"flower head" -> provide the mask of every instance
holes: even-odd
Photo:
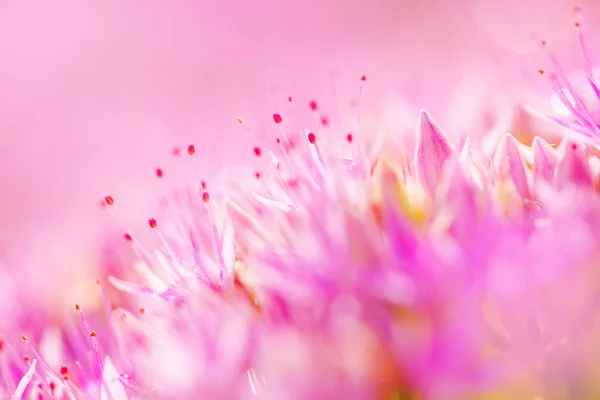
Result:
[[[197,178],[189,188],[165,197],[166,206],[147,222],[154,237],[148,241],[128,230],[125,236],[139,260],[132,266],[139,278],[109,276],[109,283],[144,306],[134,313],[121,308],[111,308],[102,289],[107,311],[106,340],[102,343],[78,305],[85,335],[72,331],[70,355],[79,370],[57,374],[25,336],[24,343],[32,358],[7,357],[4,391],[18,397],[40,393],[65,398],[137,399],[151,394],[158,398],[247,398],[257,395],[270,399],[393,398],[457,399],[497,394],[510,397],[557,396],[561,398],[593,398],[600,389],[592,378],[594,362],[584,355],[600,346],[594,324],[600,287],[596,268],[600,222],[598,140],[600,133],[593,109],[566,77],[551,52],[555,73],[547,78],[556,95],[572,115],[570,120],[544,115],[570,132],[558,143],[550,143],[537,134],[526,144],[507,133],[476,145],[468,138],[455,142],[426,110],[421,111],[415,130],[415,145],[391,152],[385,139],[370,140],[358,110],[353,132],[341,132],[335,121],[321,116],[311,128],[305,128],[293,112],[272,114],[276,138],[262,141],[240,118],[238,122],[257,142],[251,147],[260,168],[236,177],[236,184],[213,187]],[[107,195],[104,202],[121,223],[116,200]],[[589,72],[587,83],[598,94],[596,80]],[[197,148],[190,144],[187,154],[194,159]],[[309,102],[310,109],[317,113],[318,103]],[[360,77],[361,93],[367,79]]]

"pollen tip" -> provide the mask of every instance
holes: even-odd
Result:
[[[312,133],[309,133],[307,137],[309,142],[312,144],[315,144],[316,140],[316,138],[315,134],[311,132]]]
[[[21,338],[25,343],[28,343],[28,336],[26,335],[22,335]]]
[[[79,304],[75,304],[75,309],[76,311],[80,311],[81,308]]]
[[[366,76],[364,75],[362,75],[360,79],[363,83],[364,82],[366,81]]]
[[[546,71],[543,69],[539,69],[538,72],[540,75],[544,75]]]
[[[97,333],[95,331],[91,331],[90,333],[90,337],[93,338],[97,337]]]
[[[256,156],[261,156],[262,152],[260,147],[256,146],[258,147],[254,147],[253,151]]]
[[[204,203],[208,203],[210,199],[210,196],[208,192],[206,191],[204,191],[202,195],[202,199]]]
[[[140,307],[139,310],[140,314],[144,314],[145,313],[145,309],[142,307]]]
[[[238,119],[236,120],[239,125],[243,125],[244,123],[244,119],[242,117],[238,117],[240,118],[236,118]]]
[[[110,206],[114,205],[114,200],[112,196],[108,195],[104,198],[106,204]]]
[[[189,155],[192,156],[195,154],[195,146],[192,144],[189,145],[187,150]]]
[[[157,227],[157,222],[154,218],[150,218],[149,221],[149,225],[152,229],[156,229]]]
[[[280,124],[282,122],[282,118],[280,114],[276,113],[273,114],[273,119],[276,124]]]
[[[130,235],[132,234],[126,233],[124,235],[124,239],[127,241],[132,241],[133,239],[134,238]]]
[[[164,174],[164,172],[161,168],[157,168],[155,172],[156,172],[156,176],[159,178],[162,178]]]

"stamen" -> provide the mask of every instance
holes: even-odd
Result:
[[[84,327],[89,334],[92,346],[92,349],[95,357],[97,370],[95,375],[100,377],[103,370],[103,363],[100,354],[99,349],[99,345],[96,336],[97,336],[96,332],[92,330],[87,320],[83,311],[79,305],[76,305],[76,309],[79,313]]]
[[[49,365],[41,355],[37,351],[33,345],[31,344],[27,335],[22,335],[21,337],[23,341],[27,346],[29,350],[34,356],[37,360],[39,360],[48,375],[53,377],[58,378],[54,373]],[[24,359],[27,363],[29,360],[29,356],[25,355]]]
[[[582,22],[581,7],[575,7],[574,12],[576,16],[576,21],[574,24],[577,29],[578,33],[578,38],[581,49],[585,62],[585,72],[588,83],[592,88],[594,92],[598,99],[600,99],[600,89],[599,89],[595,78],[593,74],[593,65],[592,56],[590,51],[585,40],[582,27]]]
[[[590,113],[582,99],[574,89],[558,61],[552,51],[550,51],[546,45],[545,41],[542,41],[542,47],[551,61],[554,67],[557,72],[556,76],[558,83],[565,87],[566,91],[570,94],[574,101],[576,109],[581,112],[571,111],[571,109],[575,110],[568,100],[568,98],[564,105],[572,112],[574,116],[578,118],[580,123],[584,126],[587,127],[594,136],[600,136],[600,129],[595,123]],[[565,96],[559,88],[556,92],[560,99]]]

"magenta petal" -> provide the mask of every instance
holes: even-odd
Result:
[[[392,251],[399,260],[414,260],[418,251],[419,243],[411,224],[403,216],[401,212],[395,205],[393,200],[385,195],[384,200],[383,218],[384,226],[389,238],[389,242]]]
[[[427,111],[421,109],[420,120],[419,118],[420,125],[415,152],[415,160],[417,175],[419,180],[430,196],[433,196],[436,190],[444,164],[454,152],[449,143],[447,136],[438,125],[431,117]]]
[[[553,182],[556,165],[558,164],[558,156],[552,146],[543,139],[539,137],[534,137],[531,147],[533,152],[533,176],[534,182],[538,182],[541,180],[545,181],[549,183]]]
[[[557,167],[555,182],[558,187],[563,187],[570,182],[580,186],[592,188],[593,186],[593,179],[591,169],[582,146],[571,142],[566,142],[564,148],[564,154]]]

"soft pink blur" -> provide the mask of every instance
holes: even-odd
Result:
[[[380,0],[368,1],[320,0],[294,1],[266,0],[176,1],[132,0],[80,1],[57,0],[5,2],[0,6],[0,143],[2,150],[0,181],[3,206],[0,210],[0,248],[13,267],[24,270],[23,278],[49,296],[59,288],[50,278],[70,269],[84,278],[86,267],[97,263],[98,241],[113,221],[99,211],[98,202],[107,192],[114,196],[131,225],[144,224],[162,187],[152,173],[160,165],[170,177],[171,147],[196,142],[199,167],[208,173],[226,164],[244,162],[251,157],[251,142],[234,123],[240,115],[254,128],[272,129],[270,113],[292,95],[301,109],[313,97],[333,112],[334,108],[330,72],[337,71],[336,96],[343,110],[358,94],[358,78],[365,73],[368,78],[364,112],[378,116],[385,112],[385,122],[394,125],[395,107],[404,96],[415,109],[426,106],[449,132],[458,135],[478,121],[481,106],[494,108],[511,102],[523,95],[523,87],[548,92],[535,74],[545,61],[532,39],[534,32],[553,42],[577,63],[579,51],[572,45],[572,1],[512,0],[503,2],[488,0]],[[600,16],[600,7],[588,0],[587,17]]]

